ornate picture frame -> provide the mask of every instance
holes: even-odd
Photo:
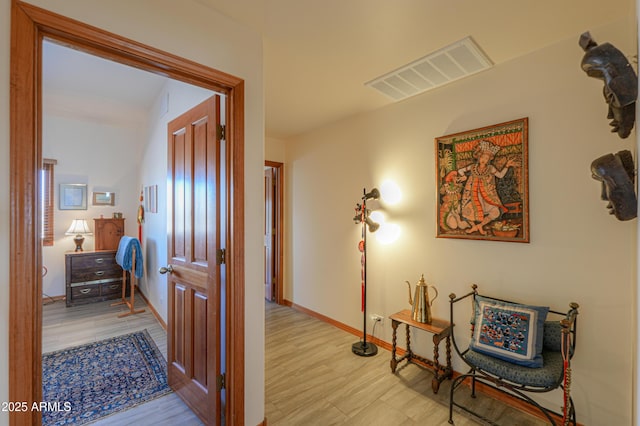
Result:
[[[437,238],[451,238],[528,243],[530,237],[528,187],[528,117],[516,120],[435,138],[436,158]]]

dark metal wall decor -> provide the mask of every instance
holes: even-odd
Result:
[[[627,138],[633,128],[635,121],[635,107],[638,91],[637,76],[633,68],[623,53],[609,43],[597,44],[588,31],[580,35],[579,44],[585,52],[580,66],[588,76],[603,80],[604,84],[603,93],[608,106],[607,118],[613,120],[609,123],[612,128],[612,132],[617,133],[620,138]],[[626,150],[611,154],[606,154],[594,160],[591,164],[592,177],[602,184],[601,198],[608,202],[607,207],[612,215],[621,221],[627,221],[637,217],[637,199],[635,191],[635,166],[633,157],[630,151]]]
[[[612,132],[616,132],[622,139],[628,137],[634,125],[635,119],[635,103],[637,99],[637,77],[635,71],[622,52],[609,43],[598,44],[594,41],[589,32],[585,32],[580,37],[579,43],[585,52],[581,64],[582,69],[591,77],[603,80],[604,84],[603,92],[605,100],[609,106],[607,118],[611,120]]]
[[[593,161],[591,165],[592,177],[602,183],[602,191],[601,196],[602,200],[608,201],[607,207],[612,215],[621,221],[631,220],[637,216],[637,200],[634,188],[635,168],[631,151],[625,150],[614,154],[607,154]]]

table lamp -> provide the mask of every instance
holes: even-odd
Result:
[[[65,233],[65,235],[75,235],[74,241],[76,245],[74,252],[83,251],[82,246],[84,239],[84,235],[93,235],[89,228],[87,221],[84,219],[74,219],[71,225]]]

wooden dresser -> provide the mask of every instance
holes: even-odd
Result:
[[[71,252],[65,254],[66,300],[66,307],[106,300],[120,298],[122,290],[122,278],[123,270],[115,261],[116,250],[105,250],[103,251]],[[129,291],[129,286],[127,286],[127,294]]]
[[[124,234],[124,218],[96,218],[94,221],[95,249],[96,251],[103,250],[117,250],[121,238]]]

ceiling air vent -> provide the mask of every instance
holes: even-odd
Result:
[[[489,68],[493,65],[491,61],[469,36],[461,40],[443,48],[396,70],[375,79],[364,84],[381,92],[387,96],[397,101],[416,95]]]

